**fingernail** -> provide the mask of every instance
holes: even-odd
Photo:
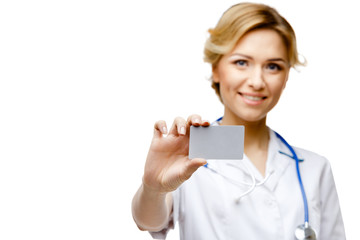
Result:
[[[193,123],[196,124],[200,124],[200,120],[198,119],[194,119]]]
[[[180,130],[180,134],[185,135],[185,127],[181,127]]]
[[[162,133],[165,134],[167,133],[167,129],[164,125],[164,127],[162,127]]]

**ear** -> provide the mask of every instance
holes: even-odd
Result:
[[[220,82],[219,77],[218,69],[217,66],[212,66],[212,81],[216,83],[219,83]]]

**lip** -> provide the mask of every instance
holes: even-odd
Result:
[[[267,98],[268,97],[262,94],[257,93],[253,93],[239,92],[239,94],[243,101],[247,104],[252,106],[256,106],[262,104]]]

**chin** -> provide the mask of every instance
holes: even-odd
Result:
[[[246,122],[256,122],[263,121],[265,118],[266,120],[267,113],[268,112],[252,110],[248,111],[244,111],[244,109],[240,110],[239,108],[238,113],[238,114],[235,114],[239,117],[238,118],[242,119]]]
[[[266,120],[266,115],[262,115],[246,114],[240,114],[236,117],[241,121],[239,121],[240,123],[249,124],[253,124],[262,122]]]
[[[244,122],[251,123],[257,123],[262,122],[266,120],[266,115],[265,117],[261,117],[257,118],[253,117],[255,118],[250,118],[244,119]]]
[[[225,111],[225,115],[228,115],[230,121],[232,121],[235,123],[245,124],[247,123],[251,124],[252,123],[257,123],[262,122],[266,120],[267,112],[264,108],[260,109],[249,108],[242,106],[237,106],[233,108],[226,108]]]

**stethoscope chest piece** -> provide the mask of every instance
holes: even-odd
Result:
[[[316,240],[316,234],[314,230],[307,224],[303,224],[299,226],[298,226],[295,231],[295,239],[298,240],[305,240],[307,239],[312,240]]]

